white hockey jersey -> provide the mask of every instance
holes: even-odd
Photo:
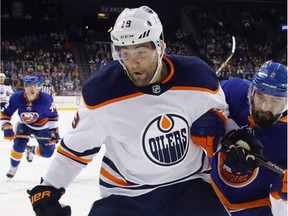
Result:
[[[224,95],[214,71],[203,61],[195,57],[174,56],[168,55],[163,58],[169,69],[169,75],[164,81],[144,87],[136,87],[124,72],[122,67],[117,61],[111,62],[89,80],[84,87],[82,93],[84,103],[80,107],[74,120],[72,128],[63,138],[53,162],[44,178],[46,183],[58,187],[67,187],[85,165],[90,162],[104,144],[106,149],[100,173],[100,191],[102,198],[114,194],[133,196],[144,194],[156,188],[196,178],[208,179],[209,168],[208,161],[202,148],[193,143],[190,134],[190,128],[193,122],[203,114],[214,107],[226,117],[228,107],[225,101]]]
[[[7,102],[9,100],[9,96],[13,94],[14,92],[11,87],[11,86],[6,85],[4,84],[0,84],[0,103]]]

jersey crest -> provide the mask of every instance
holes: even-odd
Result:
[[[259,171],[259,168],[254,169],[254,172],[232,173],[230,167],[224,164],[224,154],[221,152],[219,152],[218,157],[218,174],[224,183],[229,186],[236,188],[240,188],[246,186],[252,182],[257,176]]]
[[[21,113],[20,117],[22,121],[23,122],[29,124],[31,124],[37,121],[39,117],[39,114],[36,112],[24,112],[22,113]]]
[[[175,114],[164,114],[155,118],[149,123],[144,131],[142,138],[142,143],[144,151],[146,155],[152,162],[162,166],[170,166],[178,163],[184,159],[188,150],[189,146],[189,127],[188,123],[182,116]]]

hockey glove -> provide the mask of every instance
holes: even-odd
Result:
[[[276,180],[272,185],[270,192],[273,197],[278,200],[283,200],[281,201],[287,202],[287,176],[288,178],[287,168],[284,173],[285,174],[281,174],[283,175],[278,176]]]
[[[50,137],[51,135],[50,143],[57,144],[60,139],[59,131],[58,127],[56,128],[50,129],[50,135],[51,133]]]
[[[33,209],[36,214],[36,216],[71,216],[71,210],[70,206],[66,206],[59,204],[59,200],[64,193],[65,193],[65,189],[63,188],[58,189],[52,186],[50,186],[38,185],[31,190],[27,190],[27,193],[31,196],[29,196]]]
[[[237,130],[233,130],[226,134],[221,141],[222,149],[226,157],[224,164],[230,167],[232,172],[236,173],[237,172],[243,172],[252,171],[260,165],[255,158],[255,157],[246,153],[245,150],[246,149],[262,157],[263,157],[263,146],[261,142],[252,135],[248,129],[239,129]]]
[[[15,136],[12,125],[11,123],[6,123],[2,125],[2,129],[4,133],[4,139],[10,140],[10,141],[14,140]]]

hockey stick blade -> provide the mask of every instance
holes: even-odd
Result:
[[[225,61],[223,64],[222,62],[222,64],[216,72],[216,75],[218,75],[221,70],[225,67],[226,67],[227,64],[233,56],[235,52],[236,46],[236,41],[234,36],[232,36],[232,48],[231,53]]]
[[[262,157],[255,153],[248,150],[244,148],[243,148],[246,153],[250,155],[254,156],[254,157],[259,163],[260,164],[265,167],[279,174],[283,174],[285,170],[281,167]],[[224,138],[225,142],[232,144],[231,142],[226,139],[225,140]],[[224,143],[225,147],[229,148],[229,144],[225,145]],[[223,144],[222,142],[221,144]]]

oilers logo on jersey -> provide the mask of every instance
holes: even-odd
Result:
[[[218,174],[224,183],[229,186],[236,188],[240,188],[246,186],[252,182],[257,176],[259,171],[259,168],[257,168],[252,172],[236,173],[232,173],[230,167],[224,164],[224,158],[225,156],[221,151],[218,156]]]
[[[189,147],[189,126],[187,121],[183,117],[176,114],[163,114],[165,115],[158,116],[151,121],[146,128],[142,137],[143,147],[145,153],[150,160],[155,163],[159,165],[166,166],[170,166],[178,163],[184,159]]]
[[[22,113],[21,113],[20,117],[22,121],[23,122],[29,124],[31,124],[37,121],[39,117],[39,114],[36,112],[24,112]]]

